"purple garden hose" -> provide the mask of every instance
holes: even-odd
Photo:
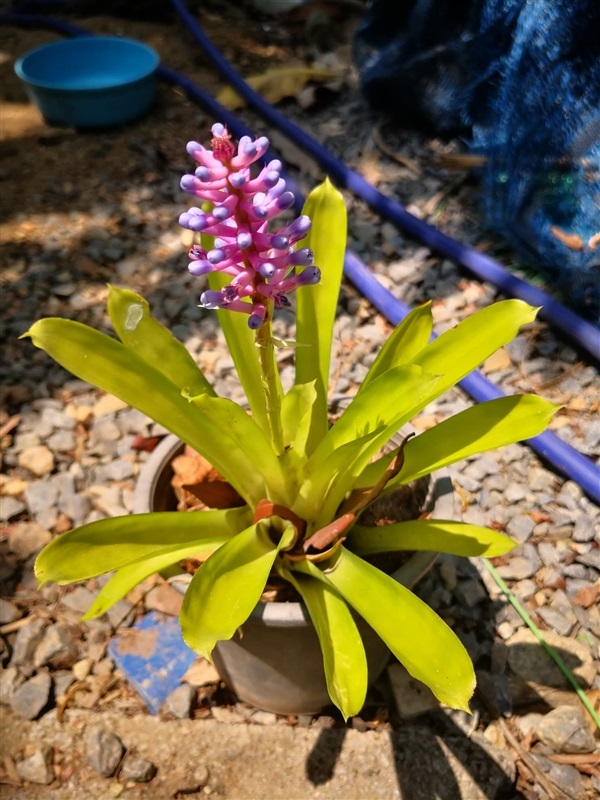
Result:
[[[536,453],[562,474],[578,483],[585,493],[596,502],[600,504],[600,469],[588,458],[563,441],[549,430],[525,441]],[[386,289],[353,252],[347,250],[345,258],[345,273],[356,287],[392,324],[398,324],[410,310]],[[172,70],[161,66],[157,74],[166,81],[180,87],[212,116],[225,124],[238,138],[249,133],[241,121],[188,78]],[[42,16],[21,15],[8,13],[0,17],[0,21],[14,24],[50,28],[67,35],[79,36],[92,34],[85,30],[67,23]],[[460,385],[475,401],[480,402],[504,396],[503,392],[488,380],[477,370],[460,381]],[[290,190],[295,194],[298,206],[302,205],[303,201],[297,186],[286,176]],[[172,0],[177,4],[180,0]]]
[[[287,137],[316,160],[331,177],[367,202],[377,212],[434,250],[461,264],[482,280],[491,282],[507,295],[519,298],[534,306],[541,306],[540,315],[593,356],[596,360],[600,360],[600,330],[542,291],[513,275],[493,259],[443,233],[433,226],[409,213],[402,205],[381,193],[360,175],[335,157],[315,139],[275,109],[258,93],[250,87],[227,61],[188,10],[183,0],[171,0],[174,7],[206,55],[224,78],[265,120],[282,131]]]

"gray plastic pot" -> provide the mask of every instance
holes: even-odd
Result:
[[[315,714],[331,702],[327,690],[320,647],[316,633],[304,605],[299,602],[269,602],[258,604],[248,619],[232,640],[218,643],[213,653],[214,664],[228,687],[242,700],[260,709],[280,714]],[[170,483],[173,473],[170,462],[185,447],[175,436],[169,435],[156,448],[142,469],[136,488],[133,507],[134,513],[175,510],[177,504]],[[450,520],[453,516],[452,486],[447,473],[436,473],[430,480],[424,507],[432,510],[432,517]],[[381,675],[390,658],[389,649],[361,618],[356,619],[366,649],[370,684]],[[437,553],[420,552],[414,554],[392,576],[410,589],[427,573],[437,558]],[[191,576],[183,575],[172,580],[174,586],[184,592]]]

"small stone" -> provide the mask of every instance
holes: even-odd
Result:
[[[32,482],[27,488],[24,494],[26,503],[30,514],[35,515],[51,507],[56,503],[58,496],[58,488],[49,480]]]
[[[439,702],[427,686],[412,678],[403,666],[398,663],[394,663],[389,666],[387,671],[398,712],[403,719],[409,719],[439,708]]]
[[[0,672],[1,679],[0,682],[0,703],[7,705],[9,705],[13,695],[16,690],[24,681],[24,677],[20,671],[16,666],[10,666]]]
[[[539,467],[534,467],[529,470],[527,484],[530,489],[534,491],[542,491],[553,495],[553,488],[555,480],[555,476],[547,470]]]
[[[35,650],[41,641],[46,627],[46,622],[38,618],[32,618],[32,621],[27,625],[19,630],[15,639],[13,647],[13,655],[11,661],[12,665],[23,665],[32,661]]]
[[[49,703],[52,684],[51,678],[48,672],[41,672],[18,687],[12,697],[10,703],[11,707],[16,714],[22,718],[32,720],[37,718],[43,710]]]
[[[563,636],[568,636],[574,627],[576,623],[575,619],[572,621],[555,609],[547,607],[538,609],[537,613],[551,629],[555,630],[559,634]]]
[[[527,515],[523,514],[514,515],[506,527],[506,532],[512,539],[521,544],[527,541],[532,534],[536,523]]]
[[[55,697],[60,698],[58,697],[64,696],[69,687],[72,685],[75,680],[74,673],[69,669],[64,670],[59,670],[53,673],[53,678]]]
[[[444,560],[440,562],[439,573],[442,581],[446,589],[451,592],[454,590],[457,585],[457,570],[455,564],[448,560]]]
[[[574,481],[566,481],[563,485],[556,498],[557,503],[566,508],[571,509],[577,508],[577,506],[583,495],[581,488]]]
[[[91,658],[84,658],[72,665],[72,670],[73,674],[76,680],[81,681],[85,680],[90,673],[94,662]]]
[[[252,714],[251,720],[255,723],[261,725],[265,726],[269,726],[277,724],[277,715],[273,713],[259,710]]]
[[[536,732],[541,741],[556,752],[573,753],[592,753],[596,747],[594,737],[587,725],[582,712],[576,706],[559,706],[545,715],[537,727]]]
[[[38,553],[52,538],[50,532],[36,522],[18,522],[8,529],[8,538],[9,550],[14,553],[21,560],[25,560],[31,556]]]
[[[99,418],[129,408],[128,404],[116,397],[108,394],[102,396],[95,404],[93,407],[93,416]]]
[[[470,608],[474,607],[479,603],[487,598],[487,594],[484,588],[480,582],[474,579],[468,579],[460,581],[454,592],[454,594],[458,601]]]
[[[589,552],[581,554],[576,557],[576,561],[581,564],[591,567],[596,571],[600,571],[600,549],[596,549],[594,550],[590,550]]]
[[[119,779],[123,781],[132,781],[137,783],[150,782],[157,772],[157,768],[152,762],[145,758],[135,755],[133,755],[126,758],[119,772]]]
[[[586,514],[583,514],[576,519],[572,534],[572,537],[575,542],[582,543],[592,542],[596,533],[596,526],[593,520]]]
[[[7,600],[0,598],[0,624],[2,625],[13,622],[23,616],[22,612],[15,606]]]
[[[18,462],[19,466],[24,468],[36,475],[41,477],[52,472],[55,466],[54,456],[51,450],[44,445],[35,445],[24,450],[18,455]]]
[[[51,666],[56,669],[65,669],[70,667],[79,659],[79,649],[75,641],[66,628],[58,624],[55,624],[48,627],[45,632],[44,637],[36,649],[33,661],[36,667],[47,665]]]
[[[145,596],[144,601],[146,609],[153,610],[172,616],[179,616],[183,600],[183,595],[167,583],[162,583],[154,587]]]
[[[96,771],[105,777],[111,777],[115,774],[125,752],[125,748],[117,735],[101,727],[94,726],[86,731],[85,742],[85,751],[88,764]]]
[[[76,439],[75,435],[72,431],[64,430],[58,430],[48,438],[47,443],[53,452],[63,453],[67,453],[75,450],[76,444]]]
[[[49,785],[54,780],[53,761],[53,748],[49,745],[45,744],[35,750],[34,753],[16,764],[16,769],[18,774],[21,779],[32,783],[44,785]]]
[[[194,688],[188,684],[183,683],[168,695],[162,708],[164,712],[178,719],[185,719],[190,718],[196,696],[196,692]]]
[[[107,610],[106,615],[113,628],[128,627],[133,623],[135,614],[134,607],[127,599],[121,599]]]
[[[26,505],[22,501],[10,496],[0,496],[0,521],[6,522],[22,513],[26,510]]]
[[[527,487],[518,483],[512,482],[507,485],[504,494],[506,500],[510,503],[516,503],[524,499],[527,493]]]
[[[535,574],[536,569],[525,556],[515,556],[509,560],[508,564],[498,567],[497,572],[504,580],[520,580],[531,577]]]
[[[62,597],[61,600],[62,605],[75,612],[79,615],[83,615],[90,607],[94,600],[96,595],[84,586],[77,586],[70,592]]]
[[[557,788],[563,787],[569,791],[572,798],[578,798],[583,796],[583,787],[579,771],[573,766],[566,764],[558,764],[540,754],[532,752],[531,756],[538,767],[554,781],[558,785]]]

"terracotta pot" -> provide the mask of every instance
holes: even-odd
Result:
[[[244,701],[258,708],[280,714],[315,714],[331,702],[327,691],[320,647],[316,633],[304,605],[299,602],[271,602],[258,604],[233,640],[218,643],[213,653],[214,663],[226,684]],[[169,435],[155,449],[141,471],[134,498],[133,513],[176,510],[176,499],[170,484],[173,473],[170,465],[173,458],[180,453],[184,446],[176,437]],[[424,507],[433,511],[433,517],[450,520],[453,516],[452,484],[446,473],[436,473],[429,482]],[[381,675],[390,658],[389,649],[360,617],[356,619],[366,649],[370,684]],[[413,554],[392,576],[410,589],[431,568],[437,557],[435,553],[421,552]],[[190,576],[182,576],[182,581],[173,584],[183,591]]]

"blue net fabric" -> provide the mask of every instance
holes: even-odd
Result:
[[[374,0],[355,35],[355,58],[368,101],[392,114],[403,124],[445,134],[459,134],[467,139],[470,151],[486,157],[481,172],[484,211],[489,224],[506,237],[527,263],[536,264],[550,285],[587,318],[600,320],[600,0]]]

